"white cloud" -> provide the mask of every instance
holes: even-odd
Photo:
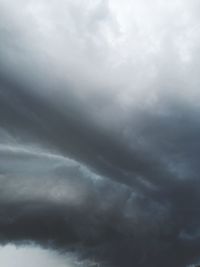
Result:
[[[7,30],[14,33],[16,38],[11,39],[18,48],[13,56],[13,47],[7,55],[13,67],[19,64],[23,73],[28,73],[28,67],[38,66],[34,70],[38,77],[41,72],[51,76],[49,83],[62,81],[74,84],[73,90],[84,98],[89,97],[92,93],[103,94],[108,98],[112,94],[112,103],[108,100],[108,106],[115,105],[121,108],[139,104],[155,104],[157,99],[166,89],[166,80],[168,80],[168,89],[170,93],[173,89],[180,97],[190,97],[194,102],[198,94],[198,75],[195,70],[199,64],[199,60],[200,22],[197,12],[199,4],[196,0],[173,1],[155,0],[148,2],[144,0],[126,1],[115,0],[105,1],[79,1],[63,0],[58,3],[54,0],[50,2],[45,0],[39,1],[21,0],[17,2],[1,0],[0,4],[10,24]],[[10,45],[6,44],[5,51],[9,49]],[[105,120],[104,110],[102,109],[102,116]],[[62,86],[55,86],[56,90]]]
[[[0,266],[7,267],[36,267],[40,266],[45,267],[73,267],[78,266],[72,262],[74,261],[74,260],[72,256],[65,254],[66,255],[61,255],[55,252],[50,250],[46,250],[39,247],[26,246],[22,247],[24,246],[17,247],[13,245],[8,245],[4,246],[0,246]]]

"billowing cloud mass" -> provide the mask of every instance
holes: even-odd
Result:
[[[0,243],[7,248],[6,244],[40,246],[50,251],[54,250],[56,254],[45,254],[45,259],[53,257],[57,266],[58,254],[62,253],[61,265],[66,254],[66,266],[137,267],[180,267],[197,266],[200,261],[200,159],[200,93],[199,89],[200,57],[200,3],[195,0],[163,1],[129,0],[39,0],[0,0]],[[38,261],[38,266],[51,266],[49,262],[44,263],[42,259]],[[4,265],[3,258],[0,249],[0,265]]]

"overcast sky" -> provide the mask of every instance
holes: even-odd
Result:
[[[104,267],[183,267],[194,266],[200,262],[200,158],[200,79],[200,3],[196,0],[133,0],[14,0],[0,0],[0,244],[0,266],[9,267],[55,267],[97,266]]]

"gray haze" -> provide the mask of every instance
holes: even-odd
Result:
[[[89,267],[93,261],[101,266],[118,267],[185,267],[200,262],[200,181],[199,177],[200,165],[200,104],[199,78],[200,66],[200,3],[195,0],[170,1],[158,0],[147,1],[143,0],[128,1],[116,0],[59,0],[16,0],[0,0],[0,241],[3,246],[9,243],[20,245],[28,242],[46,248],[73,254],[80,264],[88,262]]]

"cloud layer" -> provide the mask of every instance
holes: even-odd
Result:
[[[130,267],[161,266],[184,267],[200,262],[200,217],[199,208],[200,194],[199,167],[200,137],[199,106],[199,32],[200,22],[198,14],[199,4],[196,0],[167,2],[160,0],[150,2],[142,1],[79,1],[44,1],[20,0],[16,1],[0,0],[0,196],[0,240],[2,244],[12,243],[34,242],[48,248],[75,253],[80,260],[98,263],[102,266]]]

